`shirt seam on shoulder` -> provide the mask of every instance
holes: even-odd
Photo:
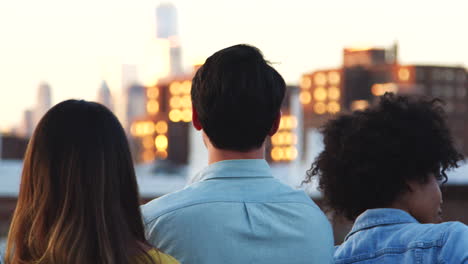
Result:
[[[309,204],[305,202],[290,201],[284,202],[274,202],[252,201],[206,201],[204,202],[198,202],[192,203],[182,206],[157,214],[154,216],[149,220],[144,219],[144,221],[145,225],[149,224],[157,219],[162,216],[175,211],[194,206],[203,204],[218,203],[256,203],[275,204],[285,203],[292,204],[300,204],[308,206],[319,211],[323,213],[318,207],[319,206],[314,206],[313,204]]]

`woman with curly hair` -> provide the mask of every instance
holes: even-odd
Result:
[[[8,236],[5,263],[10,264],[169,264],[178,264],[176,260],[152,247],[145,239],[143,223],[139,207],[137,183],[131,156],[124,131],[117,119],[108,109],[97,103],[73,100],[69,100],[58,104],[48,111],[39,123],[29,144],[25,156],[18,201]]]
[[[341,246],[337,247],[335,253],[335,263],[463,263],[468,262],[468,228],[460,222],[440,223],[442,198],[439,183],[447,181],[446,170],[458,167],[457,163],[464,158],[455,148],[445,120],[445,114],[441,102],[436,99],[396,96],[392,94],[385,94],[380,100],[379,104],[366,110],[341,115],[327,123],[323,128],[324,142],[325,148],[316,159],[308,173],[306,181],[310,182],[313,177],[317,177],[326,204],[335,215],[341,215],[354,222],[354,226]]]

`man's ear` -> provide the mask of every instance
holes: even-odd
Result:
[[[278,131],[281,119],[281,111],[279,111],[276,117],[270,130],[268,134],[270,136],[272,136]]]
[[[203,129],[200,122],[198,118],[198,114],[195,109],[193,105],[192,107],[192,123],[195,129],[199,131]]]

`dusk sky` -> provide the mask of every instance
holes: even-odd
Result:
[[[445,64],[468,66],[468,0],[431,1],[414,0],[374,1],[370,0],[342,1],[291,0],[287,1],[263,0],[238,0],[234,1],[218,0],[172,0],[178,10],[180,39],[182,48],[184,66],[189,70],[192,63],[201,61],[219,49],[239,43],[248,43],[259,47],[290,84],[298,83],[301,74],[321,68],[336,67],[341,64],[343,46],[376,46],[387,47],[398,41],[400,49],[399,59],[403,63]],[[121,94],[120,79],[120,68],[122,64],[135,64],[142,70],[148,63],[148,58],[159,55],[148,47],[155,43],[155,8],[161,1],[149,0],[82,0],[78,1],[62,0],[15,0],[0,2],[0,131],[20,124],[24,110],[35,105],[38,84],[44,80],[52,86],[53,104],[72,97],[95,100],[97,91],[103,79],[107,80],[112,92],[117,96]],[[148,76],[141,72],[140,81],[147,81]]]

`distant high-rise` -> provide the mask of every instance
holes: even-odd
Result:
[[[111,93],[106,81],[102,81],[101,87],[99,89],[97,97],[97,101],[101,104],[105,106],[112,111],[113,111],[113,106]]]
[[[175,76],[181,75],[183,72],[181,60],[181,49],[179,41],[177,26],[177,10],[174,5],[169,3],[165,3],[158,6],[156,10],[156,38],[167,39],[170,41],[170,75]]]
[[[160,4],[156,9],[156,34],[157,38],[162,38],[167,39],[178,35],[177,24],[177,11],[176,7],[172,4],[168,3]]]
[[[128,131],[133,121],[138,118],[144,117],[146,114],[146,91],[144,87],[138,84],[132,84],[127,90],[126,99],[127,97],[126,104],[126,114],[125,116],[126,122],[125,126]]]
[[[51,90],[50,86],[46,82],[42,82],[39,86],[37,100],[36,105],[34,111],[34,124],[36,125],[46,112],[50,109],[51,105]]]
[[[32,111],[28,109],[24,111],[22,125],[21,130],[21,134],[27,138],[29,138],[32,136],[34,129],[34,118],[33,111]]]

